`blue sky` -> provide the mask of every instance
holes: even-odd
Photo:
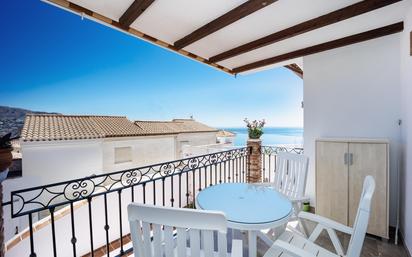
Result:
[[[216,127],[243,126],[243,117],[254,119],[266,118],[269,126],[285,126],[302,127],[303,119],[303,112],[300,106],[303,96],[303,81],[284,67],[249,75],[234,77],[197,62],[85,19],[36,0],[15,0],[4,2],[2,6],[3,14],[0,18],[2,26],[0,30],[0,105],[18,107],[41,111],[58,112],[66,114],[84,114],[125,115],[131,119],[168,120],[174,118],[184,118],[193,115],[195,119]]]

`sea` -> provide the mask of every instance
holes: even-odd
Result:
[[[263,136],[261,137],[262,141],[262,145],[266,145],[270,146],[275,145],[284,145],[297,147],[301,147],[303,144],[303,128],[269,127],[265,127]],[[234,146],[245,146],[248,136],[247,128],[219,128],[236,133],[236,137],[234,141]]]

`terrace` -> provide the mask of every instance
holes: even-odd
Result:
[[[133,202],[181,208],[191,208],[195,206],[194,200],[199,192],[210,186],[223,183],[244,183],[250,180],[247,175],[251,164],[249,156],[251,149],[245,147],[163,163],[116,172],[15,191],[11,195],[11,201],[7,203],[6,208],[10,205],[12,217],[25,219],[28,223],[28,228],[20,233],[6,244],[6,256],[19,256],[23,255],[38,256],[55,256],[66,255],[69,251],[74,256],[110,256],[121,256],[132,252],[126,207],[129,203]],[[269,147],[265,145],[260,152],[263,165],[262,173],[264,181],[269,181],[272,175],[269,171],[276,167],[276,154],[281,151],[285,152],[302,153],[302,148]],[[34,223],[33,219],[39,220]]]
[[[412,21],[412,2],[407,0],[321,1],[302,2],[297,0],[203,1],[104,0],[100,1],[68,0],[44,0],[49,4],[151,43],[234,76],[243,75],[278,67],[286,67],[304,80],[304,155],[308,156],[309,164],[302,191],[310,202],[312,211],[345,225],[346,232],[358,221],[355,217],[359,196],[364,196],[361,181],[372,175],[376,183],[368,229],[361,256],[408,256],[412,246],[411,211],[411,178],[412,142],[409,133],[412,120],[411,113]],[[126,207],[132,202],[178,209],[199,207],[196,202],[200,193],[219,184],[276,182],[280,153],[292,152],[296,155],[303,155],[303,149],[264,146],[249,140],[247,146],[178,160],[125,170],[13,191],[7,201],[3,203],[4,215],[28,226],[6,243],[5,256],[119,256],[138,255],[132,245]],[[263,238],[258,240],[256,252],[251,244],[251,236],[241,230],[236,230],[227,237],[230,246],[233,239],[243,239],[243,256],[264,255],[271,245]],[[333,252],[339,246],[333,238],[331,243],[326,233],[322,233],[316,243]],[[337,233],[345,251],[352,242],[347,235]],[[311,222],[304,222],[309,233],[318,231]],[[152,230],[153,242],[157,242],[155,229]],[[297,256],[312,256],[301,252]],[[285,164],[288,172],[291,164]],[[296,228],[297,222],[289,222]],[[338,251],[339,256],[347,255]]]
[[[15,191],[11,195],[11,202],[6,203],[5,208],[10,211],[13,218],[27,220],[28,228],[17,235],[6,244],[6,256],[133,256],[133,248],[131,240],[126,207],[131,202],[179,208],[193,208],[198,193],[207,188],[221,183],[244,183],[253,181],[248,175],[252,165],[261,165],[261,181],[272,181],[279,161],[277,157],[278,153],[286,152],[296,154],[303,154],[303,148],[294,148],[263,146],[258,153],[261,159],[259,163],[251,163],[252,149],[247,147],[230,150],[122,171],[100,175]],[[404,247],[369,236],[366,240],[362,256],[407,256]],[[240,230],[228,235],[229,242],[233,237],[245,241],[244,256],[248,256],[247,235]],[[326,234],[322,234],[318,242],[333,252],[333,247]],[[258,239],[258,255],[262,256],[268,249],[268,245]],[[348,237],[343,234],[340,236],[345,248],[349,242]],[[314,226],[310,222],[306,224],[309,230],[313,230]]]

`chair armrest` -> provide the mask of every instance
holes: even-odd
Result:
[[[343,232],[347,234],[352,234],[353,232],[353,228],[347,226],[327,218],[314,214],[306,212],[300,212],[297,217],[304,219],[312,221],[322,225],[329,228]]]
[[[231,253],[231,257],[243,257],[243,249],[242,240],[232,240],[232,246]]]
[[[280,248],[288,255],[289,255],[293,257],[316,257],[316,256],[302,249],[295,246],[284,241],[278,240],[276,240],[273,245],[272,247],[275,246]]]

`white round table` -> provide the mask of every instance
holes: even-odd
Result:
[[[224,212],[228,221],[228,227],[233,229],[246,230],[249,232],[249,257],[255,257],[257,254],[256,235],[259,230],[275,228],[283,225],[287,223],[292,212],[292,205],[290,201],[278,192],[268,187],[251,184],[239,183],[227,183],[216,185],[205,189],[198,193],[196,200],[196,208],[206,210],[214,210]]]

